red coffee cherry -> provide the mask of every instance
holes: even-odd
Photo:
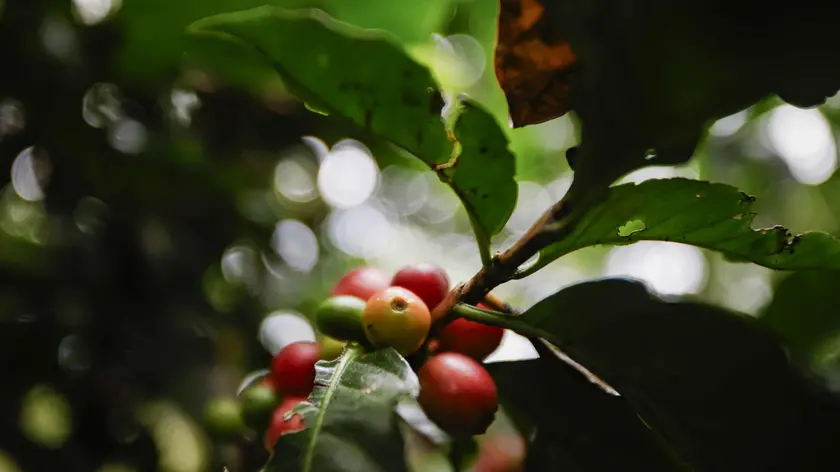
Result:
[[[400,270],[396,273],[391,281],[391,285],[405,288],[411,291],[421,298],[431,312],[447,296],[450,285],[449,279],[445,271],[440,267],[431,263],[422,263],[416,265],[405,267]]]
[[[449,323],[441,329],[439,338],[440,342],[440,352],[452,351],[461,353],[480,361],[487,357],[499,347],[504,334],[504,329],[461,318]],[[484,308],[480,303],[478,306]]]
[[[287,418],[287,414],[299,403],[307,399],[301,397],[287,396],[282,401],[274,410],[271,416],[271,420],[269,425],[265,432],[264,439],[264,445],[267,451],[271,453],[279,437],[283,435],[300,431],[304,429],[305,425],[301,414],[294,414]]]
[[[284,396],[289,395],[306,397],[313,391],[315,375],[315,364],[320,358],[320,348],[318,344],[310,341],[299,341],[288,345],[284,348],[273,358],[271,368],[271,380],[278,393]]]
[[[329,294],[330,297],[342,295],[354,296],[366,301],[374,294],[389,287],[391,285],[388,277],[385,273],[378,269],[370,267],[361,267],[346,273]]]
[[[498,406],[498,395],[495,383],[485,368],[477,361],[460,353],[448,352],[431,357],[419,370],[420,392],[418,400],[428,417],[442,429],[452,435],[458,437],[470,436],[484,433],[494,419]]]

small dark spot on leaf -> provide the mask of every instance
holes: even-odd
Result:
[[[481,147],[480,145],[479,152],[481,154],[486,154],[489,150],[489,149],[486,145],[482,145]]]
[[[364,121],[365,119],[365,129],[369,131],[371,130],[372,124],[372,120],[373,110],[368,108],[365,112]]]
[[[444,106],[444,101],[440,94],[432,88],[427,89],[431,94],[430,105],[429,112],[433,114],[440,114]]]

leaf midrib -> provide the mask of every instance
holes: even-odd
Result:
[[[312,472],[312,464],[318,437],[325,418],[327,409],[332,397],[338,389],[340,384],[343,373],[353,360],[361,353],[361,347],[348,347],[345,355],[341,357],[332,374],[329,383],[318,407],[318,413],[310,434],[302,466],[303,472]]]

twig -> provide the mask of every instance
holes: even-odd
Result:
[[[523,236],[504,252],[495,256],[490,265],[486,265],[466,283],[456,286],[434,310],[433,319],[438,319],[441,325],[451,321],[454,316],[452,312],[456,304],[460,302],[472,304],[485,300],[490,291],[499,285],[512,279],[520,266],[547,245],[560,239],[572,230],[576,222],[583,213],[583,200],[577,200],[574,206],[571,201],[572,192],[568,192],[564,197],[545,212],[529,229]]]

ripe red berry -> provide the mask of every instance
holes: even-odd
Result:
[[[449,352],[437,355],[429,359],[419,370],[420,392],[418,400],[428,417],[446,432],[459,437],[470,436],[484,433],[494,419],[498,406],[498,395],[496,385],[487,370],[477,361],[460,353]]]
[[[400,270],[396,273],[391,281],[391,285],[405,288],[413,292],[422,299],[431,312],[445,298],[449,290],[450,282],[446,272],[440,267],[431,263],[422,263],[416,265],[405,267]]]
[[[419,349],[427,338],[431,324],[430,312],[425,304],[419,297],[409,290],[399,287],[389,287],[371,297],[365,306],[362,316],[363,329],[369,341],[376,346],[391,346],[404,355],[412,353]]]
[[[346,273],[329,294],[330,297],[342,295],[354,296],[366,301],[374,294],[389,287],[391,284],[386,274],[378,269],[370,267],[361,267]]]
[[[272,359],[271,374],[272,383],[280,395],[307,396],[313,391],[315,375],[315,364],[320,358],[320,349],[317,343],[306,341],[300,341],[287,345]]]
[[[506,433],[498,436],[492,436],[488,435],[482,442],[479,449],[478,456],[472,466],[473,472],[524,472],[523,464],[526,452],[523,438],[515,433]]]
[[[439,348],[441,352],[451,351],[461,353],[480,361],[488,356],[500,346],[504,333],[504,329],[461,318],[449,323],[441,329],[439,338],[440,342]],[[482,304],[477,305],[483,308]]]
[[[282,401],[273,411],[270,423],[265,432],[264,439],[264,447],[271,453],[279,437],[285,434],[297,432],[303,430],[305,427],[303,419],[300,414],[294,414],[287,418],[287,414],[299,403],[306,400],[304,398],[291,396],[287,396]]]

